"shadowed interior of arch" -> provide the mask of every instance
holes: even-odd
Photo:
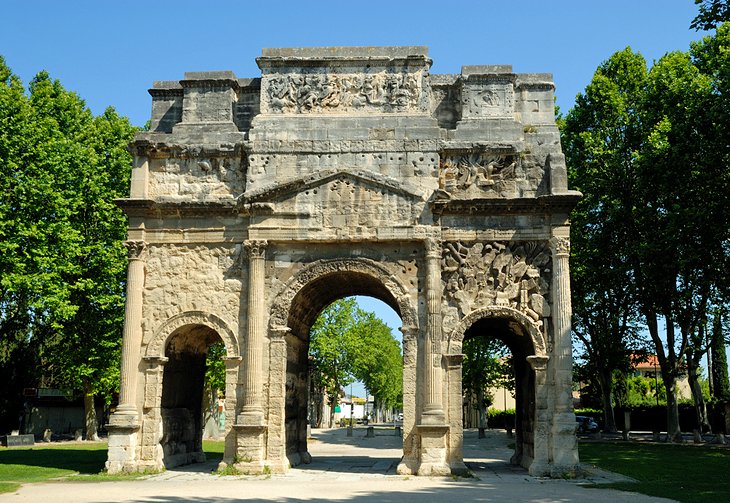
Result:
[[[534,456],[535,389],[535,375],[526,358],[535,354],[533,343],[526,329],[518,321],[505,317],[495,317],[487,316],[477,320],[464,332],[464,341],[477,337],[484,337],[497,339],[506,345],[512,356],[512,361],[515,380],[515,425],[505,425],[505,429],[514,426],[514,453],[510,461],[513,464],[528,468]]]
[[[286,395],[285,425],[286,435],[286,451],[290,464],[294,466],[309,462],[311,458],[307,442],[307,424],[311,426],[310,401],[310,385],[309,344],[310,330],[320,314],[326,307],[337,300],[354,296],[363,296],[372,297],[383,302],[401,318],[400,308],[394,296],[380,280],[362,272],[350,271],[337,271],[320,276],[303,287],[292,300],[287,324],[291,331],[287,334]],[[346,428],[340,428],[318,435],[318,442],[344,442],[357,444],[366,434],[364,429],[358,430],[351,439],[346,439]],[[402,441],[392,429],[389,434],[393,440],[386,444],[402,452]],[[365,467],[370,461],[363,459],[354,461],[348,458],[342,467],[345,471],[348,463],[359,463]],[[381,466],[388,461],[380,458],[371,460],[373,465],[377,464]],[[399,455],[392,460],[393,469],[400,457]],[[318,463],[316,457],[313,461],[313,467]]]
[[[203,325],[194,324],[180,327],[169,336],[165,349],[165,356],[168,360],[164,367],[161,403],[161,412],[163,431],[160,443],[163,453],[163,462],[166,468],[192,463],[206,461],[202,446],[203,426],[203,403],[207,353],[210,345],[223,342],[215,330]]]

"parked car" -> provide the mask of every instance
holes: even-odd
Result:
[[[576,416],[577,428],[577,433],[591,433],[599,431],[599,427],[597,423],[593,417],[583,416]]]

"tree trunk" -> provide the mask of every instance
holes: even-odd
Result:
[[[485,404],[483,387],[480,385],[476,385],[477,395],[476,395],[479,414],[478,438],[485,438],[485,430],[487,427],[487,414]]]
[[[673,442],[677,443],[681,443],[683,440],[679,423],[678,403],[676,393],[676,379],[674,375],[668,372],[666,373],[663,372],[662,377],[666,389],[667,401],[667,431],[669,439]]]
[[[689,383],[693,398],[697,421],[698,428],[701,433],[711,431],[707,415],[706,404],[702,392],[701,386],[698,377],[698,372],[699,360],[701,357],[700,352],[688,351],[687,360],[687,367]]]
[[[330,401],[330,407],[329,416],[328,427],[332,429],[334,425],[334,421],[335,407],[337,403],[337,399],[335,398],[331,398]]]
[[[614,412],[613,393],[613,389],[612,370],[605,368],[601,368],[598,375],[599,384],[601,389],[603,407],[604,423],[604,431],[609,432],[617,432],[617,429]]]
[[[94,402],[94,393],[90,383],[86,382],[84,384],[84,404],[85,426],[85,440],[98,441],[99,439],[97,427],[97,420]]]
[[[711,336],[711,357],[713,364],[710,379],[713,384],[713,397],[718,400],[722,401],[726,401],[730,400],[730,380],[728,377],[728,370],[726,348],[725,340],[722,328],[722,312],[718,309],[715,314],[713,322],[713,328]]]

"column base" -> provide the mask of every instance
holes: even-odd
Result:
[[[421,418],[421,425],[436,426],[442,426],[446,424],[445,417],[445,412],[441,409],[428,409],[423,411]]]
[[[233,467],[245,474],[264,473],[264,459],[265,455],[264,450],[264,436],[267,429],[265,425],[259,424],[237,424],[233,426],[236,432],[236,446]]]
[[[139,460],[139,449],[138,440],[140,425],[136,420],[136,416],[122,416],[116,418],[114,414],[110,419],[110,423],[106,427],[109,433],[108,450],[108,458],[105,464],[105,468],[109,474],[128,473],[132,473],[140,471]]]
[[[551,470],[551,477],[575,476],[578,471],[579,465],[579,459],[577,445],[575,415],[571,412],[566,412],[553,415],[553,422],[551,430],[552,443],[551,454],[552,463]]]
[[[254,409],[252,410],[244,410],[237,416],[236,422],[236,426],[240,426],[265,427],[265,424],[263,411]]]
[[[406,475],[408,476],[412,475],[416,475],[418,470],[418,460],[410,456],[404,456],[400,461],[396,469],[396,473],[399,475]]]
[[[420,436],[420,460],[417,472],[418,476],[442,476],[451,474],[451,468],[446,460],[447,454],[446,438],[449,430],[449,425],[443,424],[421,424],[416,426],[418,432]]]

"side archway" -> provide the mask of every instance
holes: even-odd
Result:
[[[460,354],[466,332],[479,321],[485,319],[502,319],[507,322],[515,335],[528,338],[534,356],[547,356],[547,345],[543,333],[533,320],[521,312],[513,308],[505,306],[489,306],[474,310],[461,319],[457,325],[450,333],[447,340],[447,354]]]
[[[172,317],[158,327],[145,351],[144,359],[147,363],[145,375],[144,419],[143,428],[148,434],[143,436],[142,454],[143,462],[158,469],[171,467],[205,460],[202,445],[203,430],[207,423],[215,424],[218,420],[210,420],[210,410],[215,404],[215,398],[204,393],[207,352],[211,344],[223,342],[226,352],[226,368],[231,367],[231,371],[226,370],[225,411],[227,437],[235,406],[235,390],[237,367],[240,362],[238,340],[228,324],[219,317],[202,311],[186,311]]]
[[[479,337],[487,337],[501,340],[509,349],[512,354],[515,377],[515,425],[504,425],[508,429],[514,427],[515,435],[515,451],[510,462],[523,466],[532,472],[543,467],[547,462],[547,451],[545,442],[541,440],[545,435],[549,419],[546,415],[547,405],[546,373],[549,360],[546,341],[540,326],[522,312],[508,306],[488,306],[473,311],[463,317],[447,338],[446,354],[459,364],[450,368],[448,379],[453,388],[462,390],[461,357],[464,340]],[[456,418],[459,424],[452,434],[458,436],[463,432],[461,391],[458,396],[449,397],[451,401],[449,406],[451,417]]]

